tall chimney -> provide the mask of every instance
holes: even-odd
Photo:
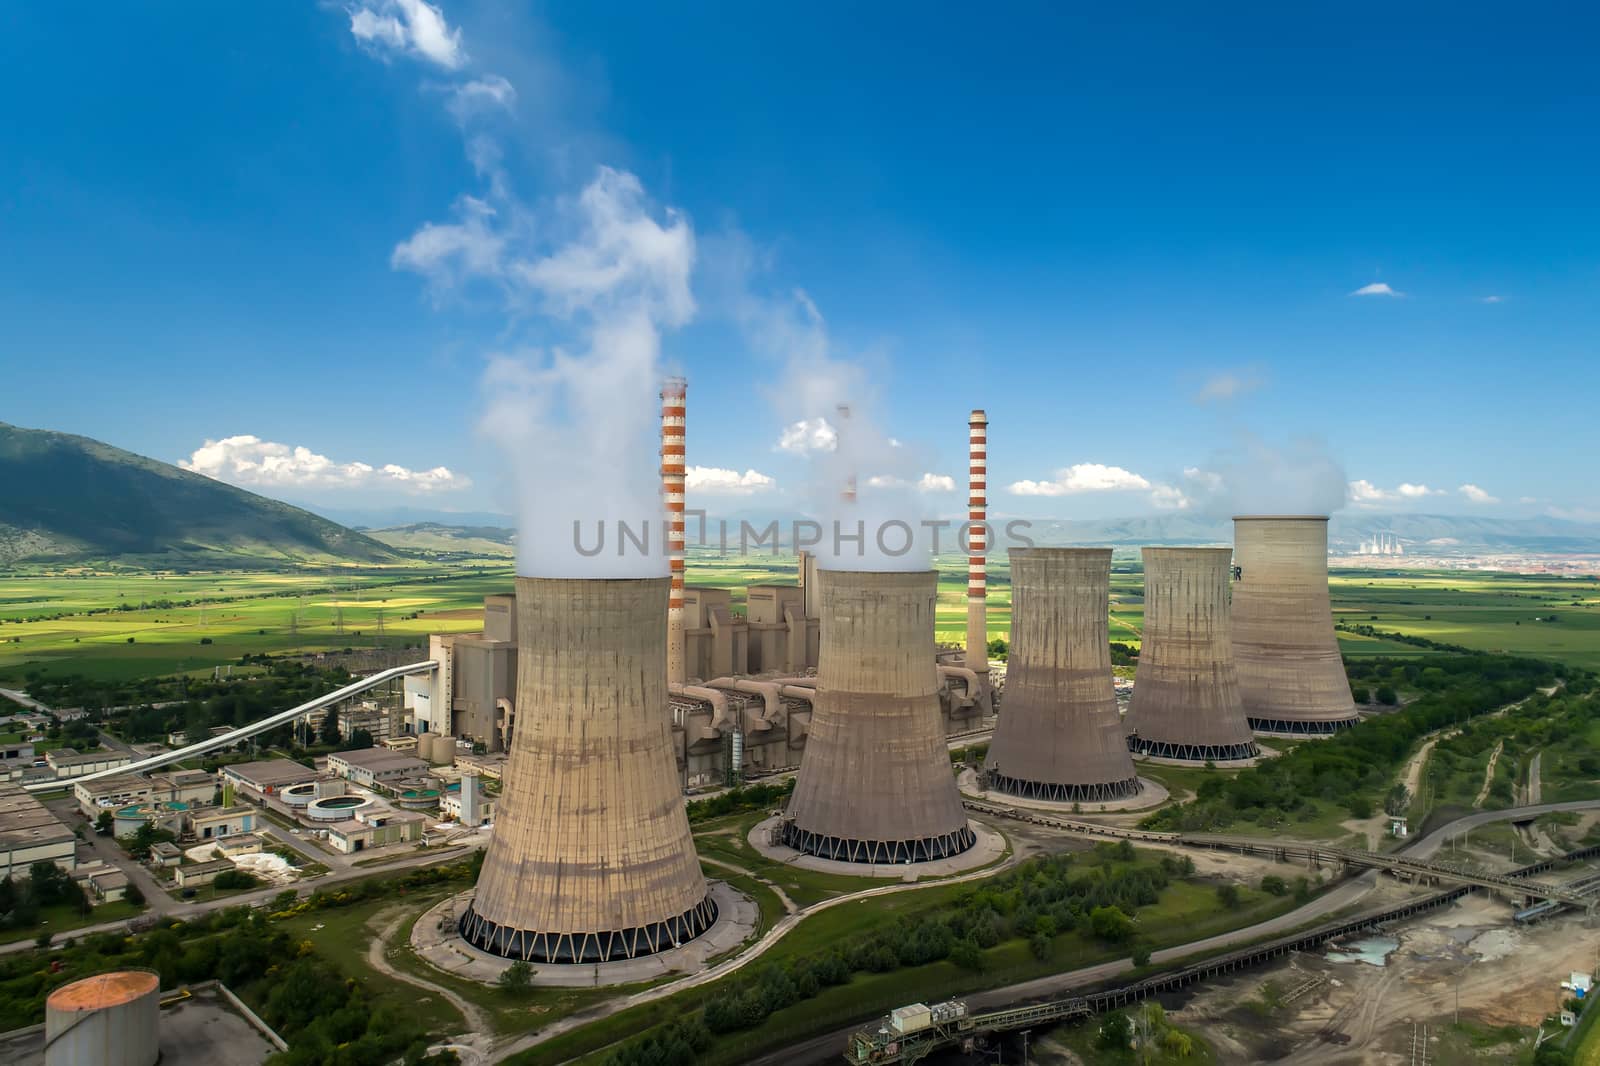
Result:
[[[516,578],[518,625],[517,719],[499,813],[472,903],[459,922],[463,938],[485,952],[538,963],[592,963],[645,956],[677,946],[709,929],[717,914],[700,869],[686,814],[671,743],[660,619],[669,595],[669,579],[560,579]]]
[[[866,572],[819,569],[821,641],[813,715],[784,831],[786,843],[800,851],[842,861],[866,863],[903,863],[940,859],[968,850],[974,842],[952,771],[941,722],[934,642],[936,572]]]
[[[1232,651],[1229,588],[1231,548],[1142,548],[1145,575],[1143,638],[1127,724],[1133,735],[1133,749],[1152,756],[1199,762],[1251,758],[1259,753],[1244,713]]]
[[[1012,611],[1004,706],[986,760],[989,788],[1022,797],[1062,802],[1103,802],[1132,796],[1140,789],[1117,707],[1109,649],[1108,619],[1111,549],[1093,548],[1010,549]]]
[[[977,674],[981,683],[986,685],[988,680],[986,598],[986,563],[987,537],[986,516],[987,493],[986,488],[987,420],[984,410],[973,410],[969,418],[969,513],[968,602],[965,665]]]
[[[668,606],[667,653],[667,680],[680,685],[686,681],[686,661],[684,613],[685,535],[686,379],[679,377],[667,378],[661,393],[661,471],[671,583]]]
[[[1233,645],[1242,700],[1252,728],[1259,732],[1298,735],[1326,735],[1356,723],[1357,715],[1332,622],[1328,580],[1326,516],[1239,516],[1234,519],[1236,577],[1233,601]]]

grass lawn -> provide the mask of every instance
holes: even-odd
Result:
[[[95,906],[88,915],[83,915],[70,905],[58,905],[40,910],[40,924],[33,927],[0,931],[0,943],[11,943],[23,940],[32,940],[45,931],[49,931],[57,942],[74,930],[94,925],[131,919],[144,911],[146,907],[123,900]]]

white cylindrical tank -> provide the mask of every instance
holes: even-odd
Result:
[[[119,971],[89,977],[65,985],[51,993],[46,1002],[45,1066],[153,1066],[159,1058],[160,981],[157,973],[146,971]]]

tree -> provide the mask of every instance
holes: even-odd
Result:
[[[343,746],[345,750],[361,750],[373,748],[375,742],[373,736],[369,731],[363,728],[357,728],[352,731]]]
[[[1112,943],[1121,943],[1131,939],[1134,929],[1132,919],[1115,905],[1095,907],[1090,913],[1090,928],[1094,935],[1100,939]]]
[[[114,825],[114,816],[110,810],[102,810],[98,815],[95,822],[95,830],[102,835],[108,835],[113,831]]]
[[[1237,909],[1241,902],[1241,896],[1238,886],[1230,881],[1218,886],[1216,892],[1219,903],[1227,909]]]
[[[137,884],[130,880],[125,890],[124,897],[127,901],[137,906],[145,905],[146,899],[142,891]]]
[[[326,710],[319,729],[319,741],[326,745],[335,746],[339,744],[342,736],[337,706],[329,706]]]
[[[1141,944],[1135,946],[1131,956],[1131,961],[1135,967],[1142,967],[1148,965],[1151,959],[1151,952],[1148,946]]]
[[[1261,881],[1261,889],[1268,894],[1278,897],[1287,896],[1289,889],[1287,882],[1280,876],[1273,874],[1264,875]]]
[[[1396,691],[1391,685],[1382,685],[1376,691],[1376,699],[1378,703],[1388,706],[1393,706],[1397,704],[1398,698]]]
[[[1095,1046],[1108,1050],[1126,1049],[1132,1041],[1132,1025],[1127,1016],[1119,1011],[1115,1011],[1106,1016],[1097,1033]]]
[[[1042,933],[1035,933],[1029,940],[1030,951],[1036,959],[1043,961],[1048,959],[1051,955],[1052,939]]]
[[[497,977],[497,983],[502,990],[513,993],[521,993],[526,991],[531,985],[534,972],[530,964],[523,960],[516,960]]]

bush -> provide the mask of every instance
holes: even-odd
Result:
[[[1261,888],[1263,892],[1276,897],[1282,897],[1288,894],[1289,887],[1285,879],[1278,875],[1270,874],[1264,876],[1261,881]]]
[[[1097,1033],[1095,1041],[1096,1047],[1106,1050],[1117,1050],[1126,1049],[1131,1043],[1133,1034],[1131,1022],[1125,1014],[1120,1011],[1114,1011],[1104,1018]]]
[[[220,890],[245,889],[254,887],[260,882],[254,875],[242,870],[232,869],[219,872],[213,880],[213,885]]]
[[[1393,706],[1397,704],[1398,698],[1396,691],[1392,686],[1384,685],[1376,689],[1376,699],[1378,703],[1388,706]]]
[[[508,992],[517,993],[525,992],[531,985],[533,974],[533,970],[530,964],[523,960],[517,960],[499,975],[497,982],[500,988]]]
[[[1236,909],[1240,906],[1242,899],[1238,886],[1230,882],[1219,885],[1216,891],[1217,899],[1222,906],[1230,910]]]

